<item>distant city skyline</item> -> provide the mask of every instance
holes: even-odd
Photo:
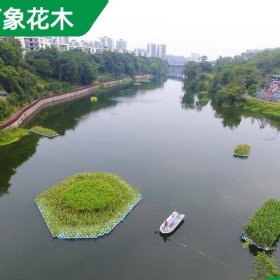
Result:
[[[142,48],[146,48],[147,44],[154,42],[158,44],[166,44],[168,48],[167,54],[189,57],[193,53],[199,53],[203,55],[207,55],[210,59],[214,59],[220,56],[232,56],[240,54],[244,52],[248,49],[262,49],[280,47],[280,42],[278,36],[278,9],[279,3],[277,0],[263,1],[257,1],[249,0],[245,1],[237,0],[233,1],[215,0],[210,1],[204,0],[190,0],[186,1],[178,0],[173,0],[172,2],[157,0],[150,1],[146,0],[142,0],[140,3],[132,0],[110,0],[108,5],[90,31],[80,39],[96,40],[105,34],[110,37],[117,38],[123,38],[128,41],[129,49]]]

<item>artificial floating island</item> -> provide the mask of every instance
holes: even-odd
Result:
[[[110,233],[118,224],[122,222],[125,218],[139,202],[142,198],[138,190],[127,183],[121,178],[114,174],[108,173],[88,173],[75,175],[57,185],[42,193],[35,199],[37,205],[53,237],[61,239],[95,239]]]
[[[46,137],[51,138],[55,138],[53,137],[59,136],[57,132],[51,129],[46,128],[42,126],[35,126],[30,129],[30,132]]]
[[[242,240],[246,242],[250,245],[252,245],[261,250],[270,251],[274,249],[280,235],[280,200],[272,199],[264,203],[262,207],[258,209],[248,222],[245,227],[245,232],[242,236]]]
[[[250,153],[250,145],[240,145],[236,146],[236,147],[234,151],[234,156],[237,157],[244,158],[248,158]]]
[[[98,102],[98,98],[96,96],[92,96],[90,99],[91,102],[94,103]]]

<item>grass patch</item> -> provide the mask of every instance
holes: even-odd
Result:
[[[272,103],[265,101],[258,100],[251,97],[247,97],[245,102],[243,105],[243,109],[247,111],[251,112],[255,114],[260,114],[271,119],[278,120],[280,120],[280,102],[276,103]]]
[[[250,153],[250,146],[248,145],[239,145],[235,148],[234,153],[234,155],[237,156],[244,157],[248,157]]]
[[[87,238],[97,238],[111,232],[127,215],[137,204],[141,198],[140,192],[115,174],[107,173],[87,173],[73,176],[48,190],[37,197],[35,201],[41,212],[54,238],[55,237],[66,239]]]
[[[264,248],[267,247],[271,248],[275,245],[279,238],[280,232],[280,200],[275,199],[271,199],[263,204],[263,206],[255,212],[248,222],[245,227],[245,232],[249,238],[253,240],[256,244]]]
[[[32,132],[36,134],[50,138],[52,138],[58,136],[57,132],[51,129],[46,128],[41,126],[35,126],[30,129],[30,132]]]
[[[86,180],[75,183],[71,185],[66,189],[61,192],[58,196],[64,206],[69,208],[73,210],[82,211],[94,211],[96,212],[106,210],[113,201],[116,195],[116,189],[109,184],[109,183],[99,179],[93,180]]]
[[[4,146],[18,141],[23,137],[27,135],[29,135],[29,131],[27,129],[19,128],[17,129],[13,129],[0,131],[0,146]]]

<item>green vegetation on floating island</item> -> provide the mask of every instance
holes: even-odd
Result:
[[[90,99],[92,103],[94,103],[98,102],[98,98],[96,96],[92,96]]]
[[[244,157],[248,157],[250,153],[250,146],[248,145],[239,145],[235,148],[234,153],[235,156]]]
[[[27,135],[29,135],[29,131],[26,129],[21,128],[17,129],[12,129],[0,131],[0,146],[3,146],[11,144],[18,141],[23,137]]]
[[[109,234],[128,214],[138,203],[141,199],[140,192],[115,174],[107,173],[87,173],[73,176],[48,190],[37,197],[35,201],[42,214],[49,229],[54,237],[65,239],[73,239],[96,238]]]
[[[275,199],[271,199],[263,204],[263,206],[255,212],[248,222],[245,227],[245,232],[247,236],[259,246],[263,248],[273,248],[278,240],[280,235],[280,200]]]
[[[41,126],[35,126],[30,129],[30,132],[43,136],[50,138],[52,138],[58,136],[57,132],[51,129],[46,128]]]

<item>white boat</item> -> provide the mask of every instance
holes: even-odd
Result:
[[[183,220],[185,216],[184,214],[179,214],[178,212],[174,211],[163,223],[160,227],[160,230],[161,234],[167,235],[165,234],[170,234],[176,230],[176,229],[180,224]]]

